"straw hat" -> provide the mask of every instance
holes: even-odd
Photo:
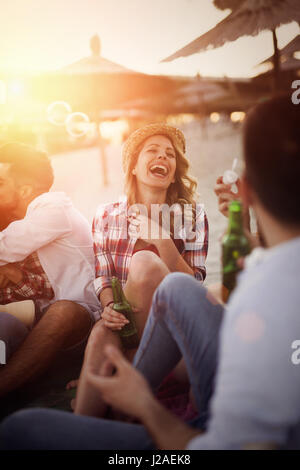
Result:
[[[138,129],[131,134],[128,138],[124,145],[123,150],[123,169],[125,170],[130,160],[131,156],[137,147],[145,140],[149,137],[155,135],[164,135],[170,139],[174,145],[178,147],[185,154],[185,138],[183,134],[179,129],[169,125],[162,123],[153,123]]]

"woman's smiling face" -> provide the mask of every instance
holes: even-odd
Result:
[[[171,183],[175,182],[176,162],[176,155],[175,150],[171,141],[169,138],[163,135],[155,135],[146,139],[143,145],[143,147],[139,154],[136,165],[132,171],[135,176],[136,174],[137,182],[153,188],[159,188],[167,190]]]

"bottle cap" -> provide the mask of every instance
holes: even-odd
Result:
[[[236,182],[238,179],[238,175],[235,171],[231,170],[227,170],[224,172],[223,179],[223,183],[226,184],[230,185],[236,183]]]

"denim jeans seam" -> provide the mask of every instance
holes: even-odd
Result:
[[[136,369],[144,356],[150,342],[153,336],[154,330],[157,324],[157,321],[154,315],[153,314],[154,320],[153,318],[153,323],[149,332],[148,337],[146,343],[143,348],[138,359],[138,361],[135,365],[135,367]],[[156,305],[152,307],[153,309],[153,313],[157,313],[156,310]]]
[[[193,360],[191,352],[187,343],[185,340],[185,338],[179,323],[176,321],[176,317],[173,315],[172,310],[171,311],[169,314],[173,321],[178,333],[180,334],[182,340],[190,362],[193,374],[196,378],[197,374],[196,373],[196,368]],[[164,322],[166,321],[164,320],[163,320]],[[183,358],[183,353],[182,356]]]
[[[172,308],[170,313],[169,311],[170,316],[172,319],[177,330],[181,337],[187,354],[189,358],[193,376],[194,378],[198,377],[196,364],[195,363],[193,359],[193,356],[190,351],[188,343],[185,341],[185,337],[183,333],[182,334],[182,329],[180,325],[176,320],[176,316],[172,314]],[[218,332],[215,332],[206,345],[203,349],[202,353],[199,359],[200,363],[207,350],[209,346],[216,337],[216,335],[219,335],[219,329]],[[194,384],[200,392],[200,387],[201,381],[200,379],[196,379],[194,383]],[[191,378],[192,377],[189,377],[191,385],[192,385]],[[202,402],[201,396],[200,394],[200,398]]]

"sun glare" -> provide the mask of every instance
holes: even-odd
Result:
[[[15,80],[10,81],[8,86],[9,92],[13,97],[17,97],[21,96],[24,92],[24,85],[22,81],[20,80],[15,79]]]
[[[245,116],[245,112],[241,112],[237,111],[238,112],[232,112],[230,116],[231,120],[233,123],[242,122],[244,120]]]
[[[220,114],[216,112],[214,112],[210,114],[210,119],[212,123],[218,123],[220,120]]]
[[[105,139],[115,143],[121,143],[122,141],[123,136],[128,130],[128,125],[127,121],[123,120],[119,120],[115,121],[105,121],[100,124],[100,129],[102,137]]]

